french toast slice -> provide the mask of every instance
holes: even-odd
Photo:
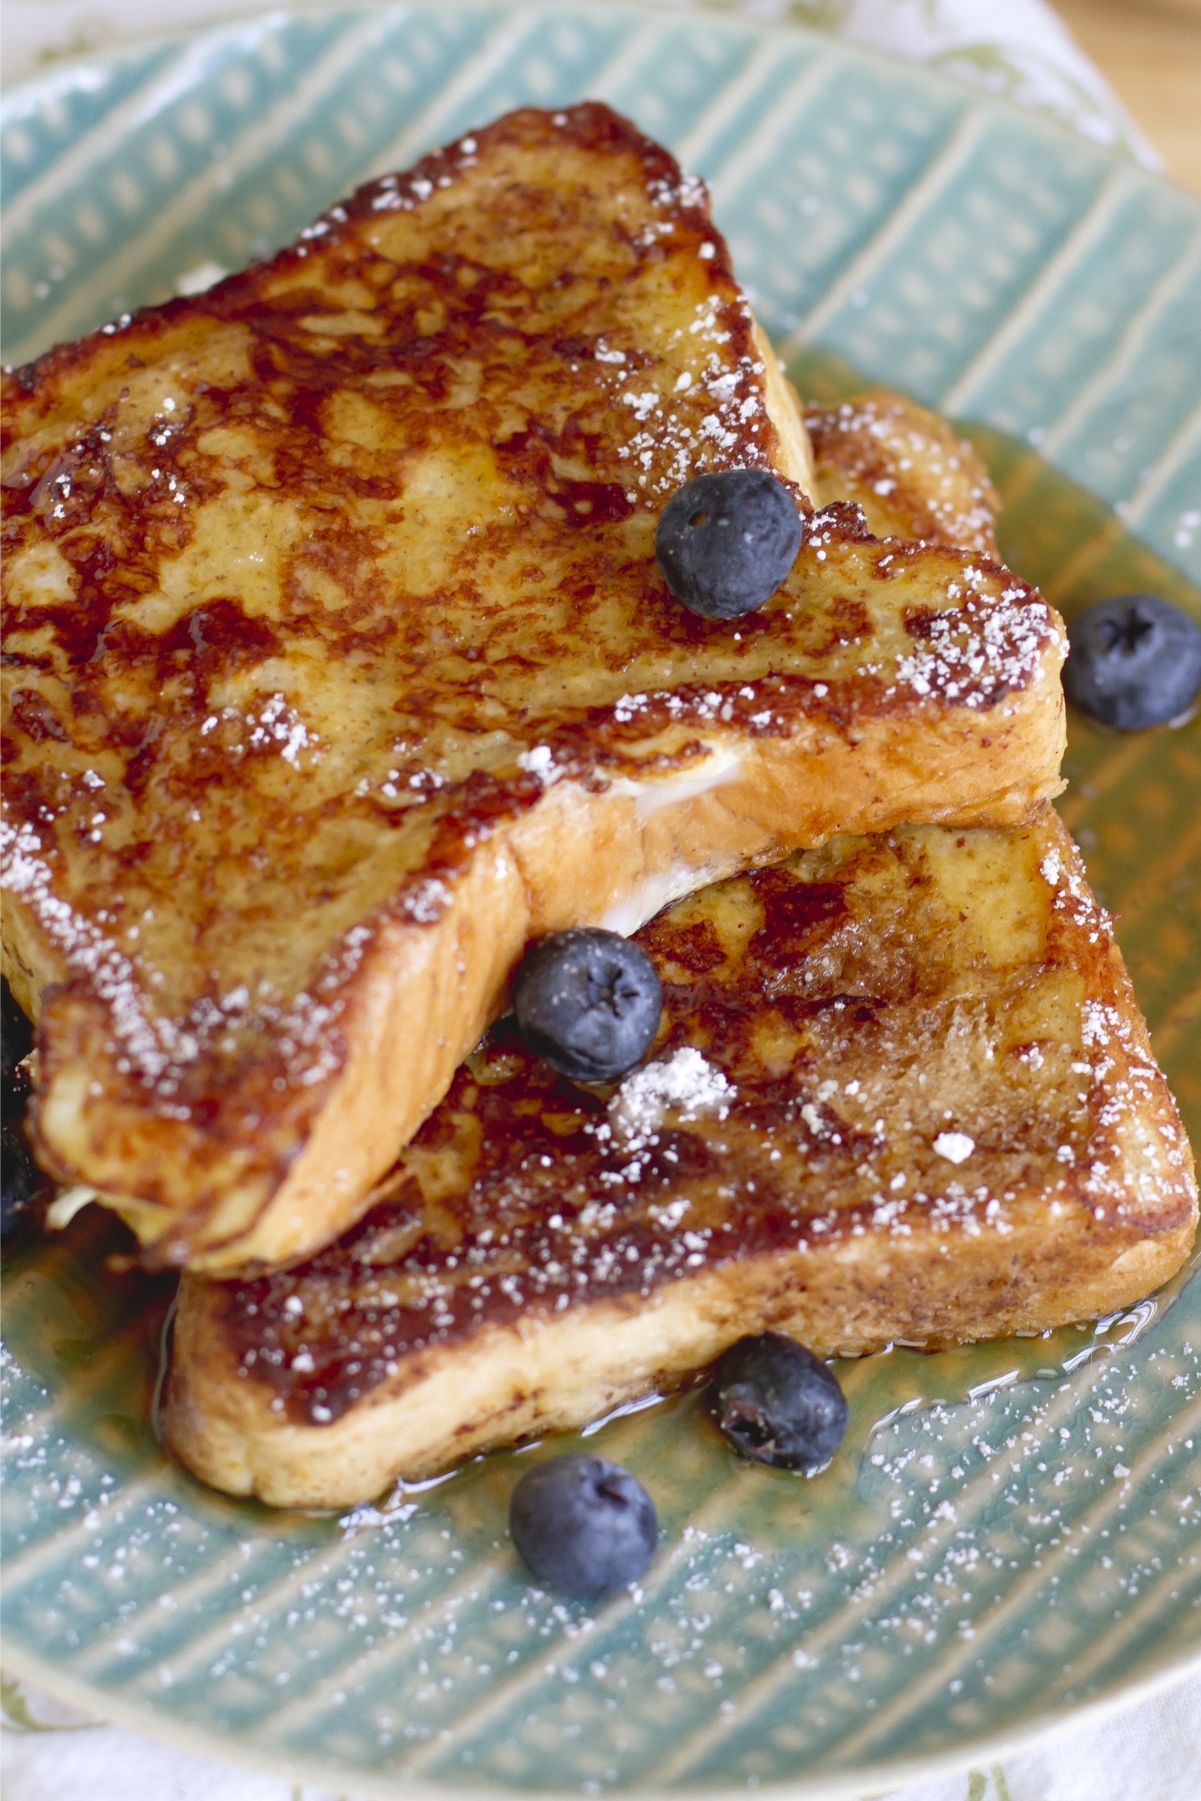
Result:
[[[839,832],[885,829],[905,819],[1010,822],[1059,787],[1061,622],[1037,594],[990,559],[948,548],[872,540],[852,507],[810,511],[811,464],[794,400],[756,328],[699,183],[603,105],[515,113],[336,205],[271,262],[62,347],[6,378],[4,969],[39,1031],[35,1136],[48,1169],[95,1190],[135,1228],[148,1260],[223,1272],[298,1259],[350,1224],[500,1005],[509,971],[527,939],[576,922],[637,926],[677,894]],[[760,614],[725,626],[693,619],[666,594],[652,552],[658,509],[688,475],[735,465],[769,466],[793,482],[807,532],[792,578]]]
[[[637,934],[664,981],[665,1018],[647,1063],[613,1089],[586,1089],[554,1074],[502,1022],[458,1073],[449,1095],[406,1150],[360,1226],[300,1269],[238,1284],[184,1276],[166,1392],[167,1442],[194,1472],[217,1487],[284,1505],[342,1505],[375,1497],[394,1477],[425,1478],[487,1448],[597,1419],[621,1403],[680,1384],[748,1332],[784,1330],[822,1355],[1030,1332],[1103,1314],[1142,1298],[1180,1266],[1192,1242],[1198,1205],[1189,1149],[1110,931],[1067,833],[1049,805],[1013,830],[909,827],[871,838],[844,838],[683,899]]]
[[[803,413],[812,453],[816,499],[849,499],[861,505],[874,536],[923,540],[999,560],[995,528],[997,497],[987,472],[971,444],[959,437],[946,421],[901,392],[880,388],[831,405],[808,405]]]

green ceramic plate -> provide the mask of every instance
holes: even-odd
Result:
[[[923,1358],[897,1353],[849,1369],[853,1429],[834,1469],[812,1484],[737,1465],[680,1402],[611,1422],[596,1442],[640,1473],[659,1498],[666,1532],[644,1589],[591,1611],[528,1590],[502,1531],[514,1458],[487,1459],[442,1486],[352,1519],[280,1517],[203,1492],[162,1459],[149,1421],[166,1296],[97,1268],[114,1235],[86,1217],[54,1246],[13,1255],[5,1276],[7,1657],[110,1717],[358,1792],[717,1791],[784,1782],[794,1796],[875,1789],[1165,1678],[1201,1650],[1201,1520],[1195,1435],[1201,1422],[1201,1281],[1098,1329]],[[50,71],[4,103],[7,356],[20,359],[169,288],[180,273],[207,260],[231,267],[281,241],[350,185],[516,103],[606,96],[705,174],[762,318],[811,394],[884,378],[972,424],[1003,491],[1007,555],[1070,613],[1101,592],[1146,585],[1201,613],[1201,214],[1190,198],[1060,131],[922,74],[791,29],[612,6],[420,4],[287,12]],[[1118,740],[1073,719],[1066,814],[1111,907],[1163,1060],[1194,1128],[1201,1122],[1201,963],[1196,910],[1201,750],[1196,726]]]

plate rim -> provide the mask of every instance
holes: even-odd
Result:
[[[498,1784],[478,1788],[355,1769],[259,1746],[240,1737],[230,1746],[211,1731],[47,1664],[37,1652],[8,1640],[2,1653],[6,1672],[105,1722],[198,1755],[342,1790],[349,1780],[357,1801],[384,1801],[401,1793],[412,1801],[494,1801],[506,1791]],[[1060,1732],[1116,1715],[1201,1675],[1201,1632],[1194,1648],[1177,1648],[1130,1680],[1118,1676],[1099,1692],[1023,1718],[1015,1728],[979,1731],[940,1751],[903,1758],[888,1757],[824,1775],[759,1781],[756,1792],[793,1801],[856,1801],[883,1782],[889,1788],[960,1773],[979,1760],[1020,1755]],[[11,107],[34,106],[39,96],[127,55],[250,31],[279,30],[302,18],[460,10],[518,14],[538,12],[619,13],[684,29],[690,14],[649,0],[373,0],[285,0],[243,12],[228,12],[173,30],[129,33],[110,43],[48,60],[42,67],[0,90],[0,123],[7,123]],[[1097,142],[1046,111],[1025,109],[1006,97],[972,87],[948,74],[788,18],[765,19],[695,0],[695,8],[717,29],[754,38],[804,38],[830,56],[912,74],[915,83],[954,95],[963,111],[1003,116],[1021,131],[1059,138],[1103,165],[1173,196],[1201,221],[1201,199],[1170,174],[1148,169],[1116,147]],[[710,1801],[745,1801],[748,1788],[692,1783],[683,1788],[651,1788],[636,1783],[619,1792],[651,1801],[676,1801],[690,1793]],[[537,1791],[537,1801],[579,1801],[580,1789]],[[1139,531],[1139,539],[1172,563],[1172,548]]]
[[[745,1801],[751,1793],[773,1801],[864,1801],[919,1782],[963,1773],[977,1762],[1023,1755],[1060,1732],[1119,1715],[1160,1694],[1201,1678],[1201,1643],[1181,1661],[1173,1656],[1131,1683],[1116,1682],[1101,1693],[1068,1703],[1013,1730],[981,1734],[943,1751],[851,1767],[824,1776],[775,1779],[737,1787],[703,1784],[669,1788],[637,1786],[615,1792],[634,1801],[680,1801],[691,1794],[705,1801]],[[483,1788],[408,1778],[401,1767],[391,1773],[365,1771],[257,1746],[239,1737],[235,1750],[210,1732],[65,1674],[22,1646],[16,1654],[7,1646],[3,1655],[7,1675],[32,1682],[52,1698],[90,1713],[93,1695],[113,1704],[94,1722],[144,1734],[159,1743],[241,1767],[295,1780],[299,1785],[322,1784],[351,1801],[497,1801],[508,1794],[529,1793],[535,1801],[580,1801],[582,1789],[507,1790],[498,1784]]]
[[[1201,198],[1168,170],[1151,170],[1115,146],[1096,141],[1048,111],[1024,108],[1004,95],[991,93],[916,60],[912,62],[875,46],[845,40],[818,27],[790,18],[768,18],[729,9],[718,0],[686,0],[687,8],[659,0],[280,0],[280,4],[260,4],[245,12],[222,11],[210,19],[173,30],[130,33],[105,46],[49,57],[42,68],[10,84],[0,83],[0,125],[7,106],[30,96],[60,76],[66,80],[97,64],[108,63],[125,54],[258,27],[285,25],[296,18],[405,11],[490,10],[498,14],[543,11],[575,11],[609,16],[621,12],[682,27],[698,10],[715,27],[758,37],[804,38],[833,55],[911,73],[919,84],[931,84],[972,109],[999,113],[1026,128],[1046,131],[1118,170],[1126,171],[1174,195],[1201,217]]]

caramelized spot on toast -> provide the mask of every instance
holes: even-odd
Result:
[[[637,1308],[671,1285],[731,1265],[868,1234],[886,1271],[888,1240],[933,1222],[950,1243],[1036,1208],[1076,1207],[1138,1237],[1178,1229],[1194,1202],[1185,1165],[1152,1196],[1139,1196],[1122,1139],[1132,1120],[1171,1113],[1101,911],[1086,890],[1071,842],[1050,813],[1015,833],[908,828],[875,839],[844,839],[679,902],[637,935],[665,977],[665,1015],[648,1063],[654,1071],[700,1052],[690,1100],[637,1102],[638,1077],[608,1089],[584,1088],[550,1072],[503,1021],[464,1067],[357,1229],[297,1271],[211,1290],[223,1336],[244,1371],[282,1397],[290,1420],[328,1423],[380,1385],[418,1379],[425,1350],[468,1344],[484,1328],[524,1320],[526,1330],[613,1299]],[[951,1132],[972,1146],[961,1164],[944,1150]],[[918,1315],[896,1296],[897,1331]]]

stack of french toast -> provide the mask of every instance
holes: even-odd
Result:
[[[689,1380],[748,1333],[787,1332],[821,1356],[1039,1331],[1134,1303],[1180,1267],[1193,1240],[1198,1204],[1190,1152],[1111,932],[1051,801],[1062,785],[1064,628],[1050,605],[998,561],[990,484],[972,452],[925,410],[891,393],[804,411],[755,322],[699,183],[603,104],[516,112],[335,206],[273,260],[59,348],[6,378],[4,972],[37,1031],[31,1132],[39,1161],[68,1192],[116,1210],[150,1266],[183,1268],[163,1417],[170,1446],[205,1481],[281,1505],[340,1505]],[[581,1081],[548,1064],[509,1012],[510,979],[529,944],[582,925],[633,935],[659,974],[663,1012],[646,1054],[618,1079]],[[692,478],[733,470],[768,471],[796,505],[801,548],[770,600],[736,619],[700,618],[677,601],[655,556],[663,507]]]

